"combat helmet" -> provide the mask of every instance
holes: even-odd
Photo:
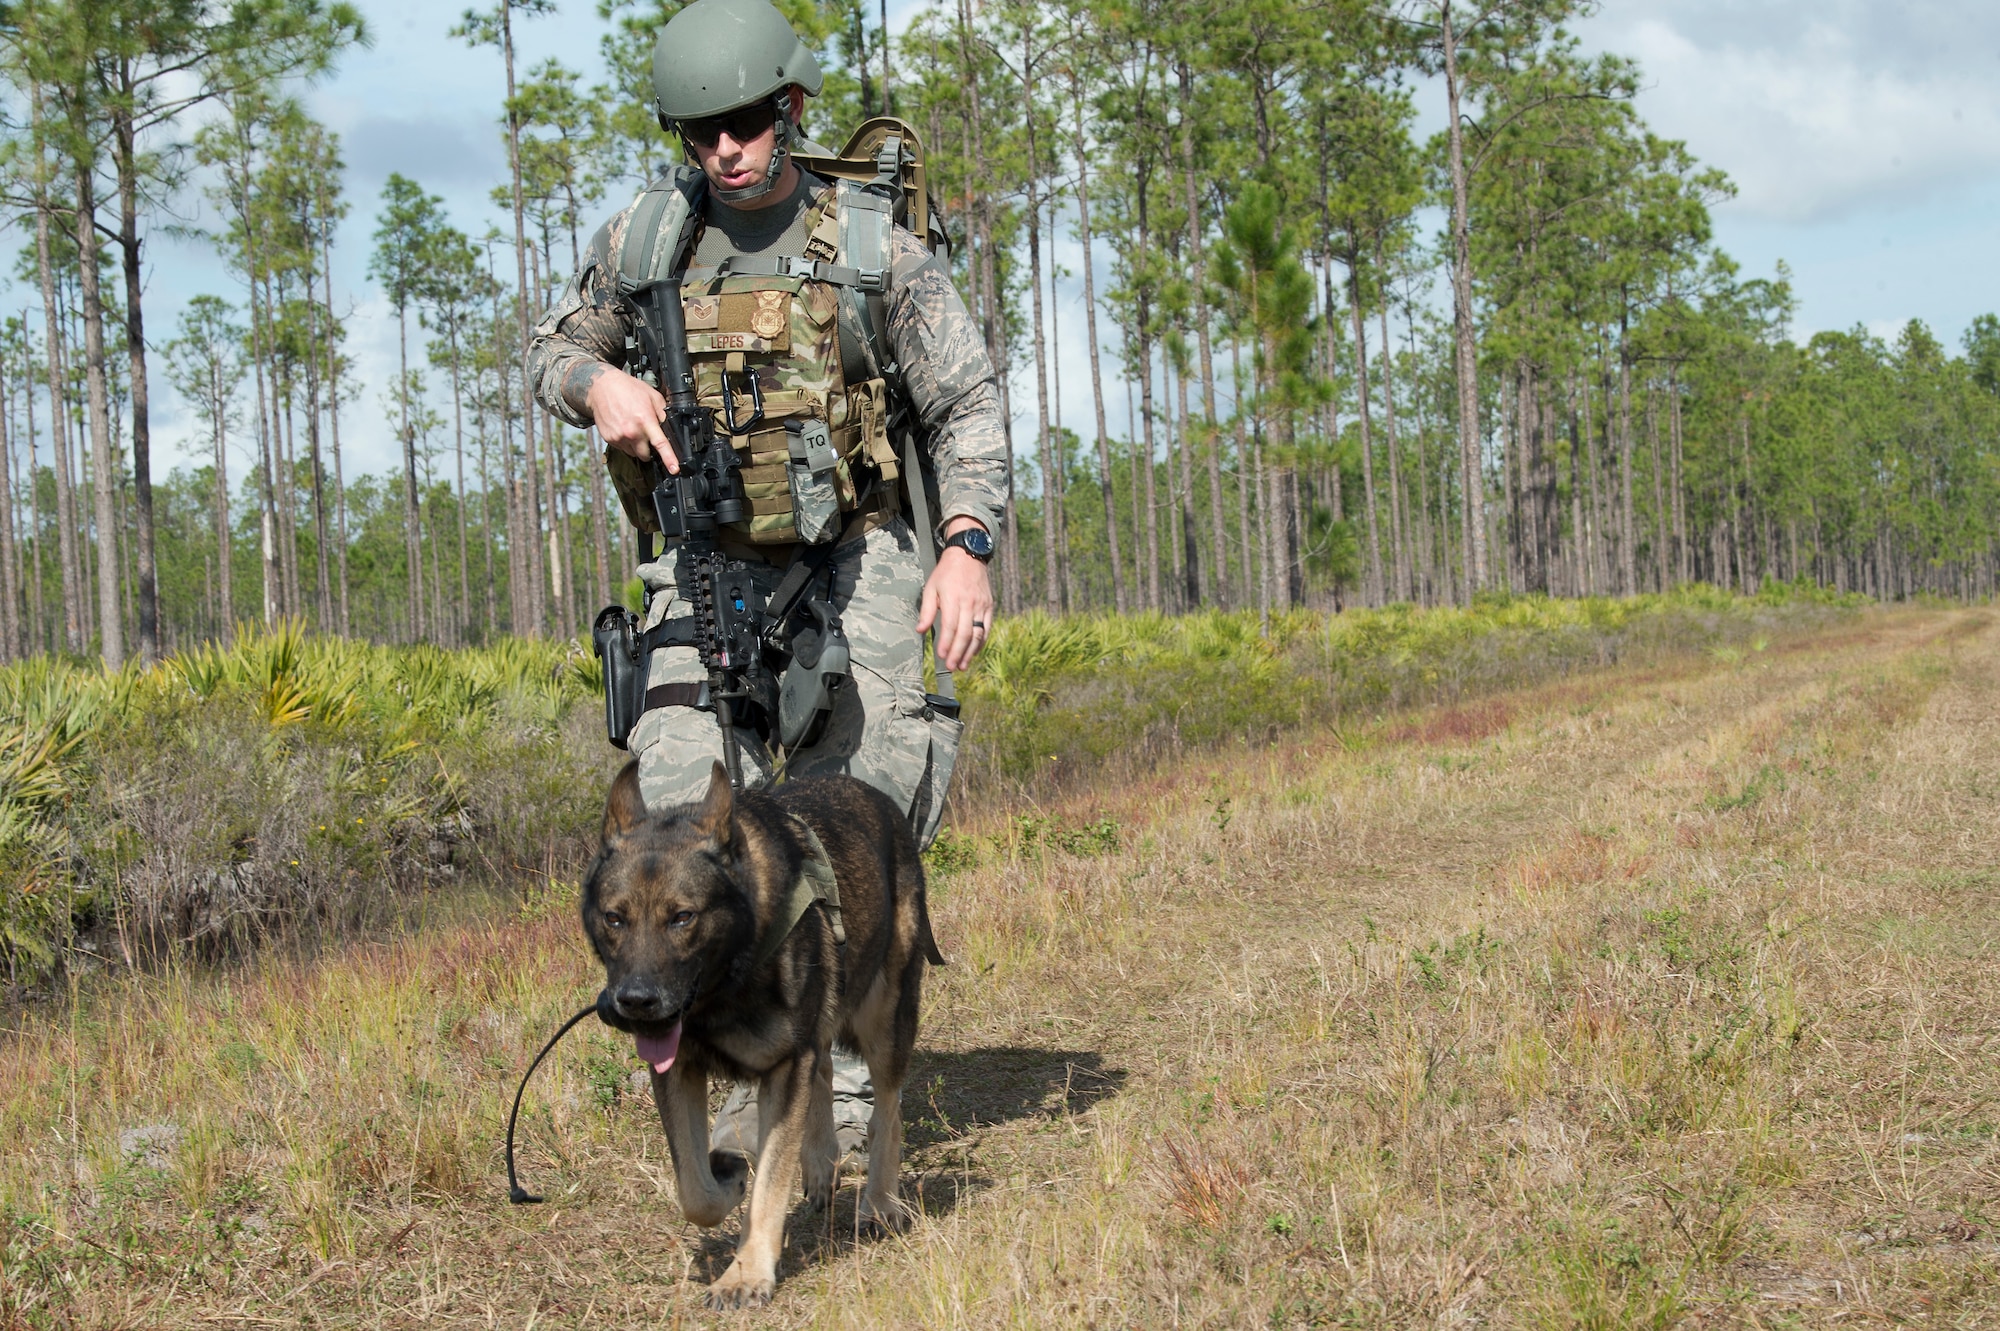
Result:
[[[786,90],[795,84],[811,97],[821,93],[824,76],[813,53],[769,0],[697,0],[678,12],[660,33],[653,53],[652,76],[659,124],[671,133],[680,123],[722,115],[763,102],[772,102],[776,129],[774,152],[765,180],[738,190],[718,192],[723,202],[735,204],[758,199],[775,188],[796,138]]]

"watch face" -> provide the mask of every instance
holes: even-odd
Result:
[[[953,539],[962,545],[965,550],[976,558],[984,560],[990,559],[995,548],[991,536],[982,529],[976,527],[967,529],[956,535]]]

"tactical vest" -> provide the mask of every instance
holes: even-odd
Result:
[[[698,230],[706,180],[699,170],[676,164],[636,200],[614,261],[622,293],[681,271],[689,350],[700,403],[714,410],[717,430],[739,452],[750,518],[723,530],[756,545],[832,540],[846,515],[874,495],[893,495],[899,464],[890,438],[888,378],[895,372],[884,334],[884,303],[891,257],[893,201],[879,190],[839,179],[808,210],[805,256],[731,256],[718,266],[682,269]],[[622,469],[614,451],[608,459],[629,516],[644,529],[652,528],[643,477],[637,464]]]

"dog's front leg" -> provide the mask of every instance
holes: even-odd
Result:
[[[685,1217],[701,1227],[718,1225],[742,1200],[746,1181],[743,1157],[732,1155],[710,1155],[706,1070],[682,1060],[663,1074],[652,1074],[653,1093],[674,1162],[679,1200]]]
[[[786,1216],[798,1178],[799,1158],[820,1057],[811,1050],[767,1073],[758,1087],[763,1136],[744,1234],[732,1265],[710,1288],[710,1306],[721,1309],[767,1304],[774,1290],[777,1264],[782,1250]]]

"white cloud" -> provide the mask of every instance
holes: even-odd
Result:
[[[1994,61],[1994,18],[1963,16],[1955,31],[1936,6],[1871,3],[1729,5],[1665,3],[1617,5],[1582,30],[1589,45],[1637,57],[1648,85],[1639,100],[1642,114],[1657,132],[1686,140],[1696,155],[1727,170],[1742,191],[1735,208],[1750,216],[1792,223],[1818,222],[1915,204],[2000,163],[2000,68]]]

